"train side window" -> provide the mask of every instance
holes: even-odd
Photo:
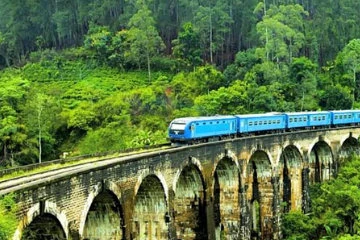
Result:
[[[306,120],[306,117],[303,117],[303,121],[306,122],[307,118]]]
[[[335,120],[339,119],[338,118],[338,115],[335,115]]]
[[[349,120],[351,118],[351,114],[349,114],[348,116]]]
[[[199,125],[199,123],[196,123],[196,125]]]
[[[206,125],[206,122],[203,122],[203,125]]]
[[[325,116],[322,116],[322,120],[325,120]]]
[[[249,126],[252,126],[253,124],[253,122],[249,122]]]
[[[267,125],[267,121],[265,119],[264,124],[265,125]]]
[[[297,122],[298,119],[296,118],[294,118],[294,122]]]
[[[277,124],[280,124],[280,120],[277,120]]]
[[[222,122],[225,123],[225,121]]]
[[[290,118],[290,123],[294,122],[293,121],[293,118]]]
[[[259,121],[259,125],[262,125],[262,121]]]
[[[340,114],[339,119],[343,119],[343,116],[341,115]]]
[[[255,121],[254,124],[256,127],[258,125],[258,121]]]
[[[213,122],[210,122],[210,124],[213,124]]]

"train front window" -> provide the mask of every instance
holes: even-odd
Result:
[[[185,123],[173,123],[171,126],[171,130],[184,130],[186,125]]]

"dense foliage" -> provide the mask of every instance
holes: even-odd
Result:
[[[72,155],[109,151],[164,142],[168,123],[175,117],[217,114],[235,114],[255,112],[342,109],[360,106],[359,64],[360,60],[360,33],[355,30],[360,21],[356,10],[360,6],[357,1],[324,0],[292,1],[190,1],[186,0],[164,1],[116,1],[112,0],[70,1],[55,0],[45,1],[26,0],[21,2],[5,0],[0,2],[0,94],[0,164],[10,166],[46,161],[57,158],[66,151]]]
[[[283,233],[285,239],[337,239],[341,240],[352,239],[360,239],[360,193],[359,189],[360,185],[360,177],[358,170],[360,167],[360,158],[358,157],[351,160],[350,159],[342,164],[337,178],[319,185],[315,185],[311,187],[311,201],[312,208],[311,212],[306,214],[298,212],[291,212],[284,216],[283,225]]]
[[[14,195],[12,194],[8,194],[8,195],[0,197],[0,239],[11,239],[16,229],[18,222],[15,214],[16,212],[16,203],[14,199]]]

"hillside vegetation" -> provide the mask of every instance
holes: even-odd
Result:
[[[360,204],[359,186],[360,180],[360,176],[357,169],[360,167],[360,157],[354,157],[343,162],[337,177],[324,183],[311,186],[310,194],[312,210],[306,214],[299,212],[291,212],[285,216],[283,220],[282,231],[285,239],[294,240],[313,240],[317,239],[348,240],[360,240],[360,220],[359,216]]]
[[[0,166],[14,166],[56,159],[65,153],[75,155],[120,150],[126,148],[166,142],[166,129],[170,121],[175,117],[201,115],[339,109],[359,108],[360,32],[356,30],[360,22],[358,1],[322,1],[318,0],[300,1],[189,1],[185,0],[167,1],[63,1],[5,0],[0,3],[0,97]]]

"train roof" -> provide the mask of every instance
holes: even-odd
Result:
[[[351,113],[356,112],[360,112],[360,108],[359,110],[353,110],[355,109],[351,110],[333,110],[329,112],[335,113],[339,113],[344,112],[345,113],[346,111],[346,113],[350,112]]]
[[[230,119],[234,119],[235,117],[236,116],[228,115],[218,115],[214,116],[205,116],[193,117],[189,117],[177,118],[172,121],[172,123],[176,122],[177,123],[186,123],[194,121],[204,121],[219,120]]]
[[[283,115],[283,113],[277,112],[271,112],[269,113],[265,113],[253,114],[249,114],[235,115],[236,117],[243,118],[259,117],[264,117],[279,116]]]
[[[331,112],[329,111],[311,111],[307,112],[306,111],[302,112],[287,112],[284,114],[292,116],[293,115],[307,115],[322,114],[326,114]]]

